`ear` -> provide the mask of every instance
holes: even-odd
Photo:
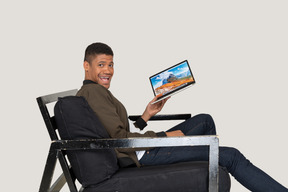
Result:
[[[84,61],[83,66],[85,71],[88,71],[90,68],[90,64],[86,61]]]

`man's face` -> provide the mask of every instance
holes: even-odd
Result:
[[[91,80],[103,86],[108,89],[110,86],[111,80],[114,73],[114,69],[113,56],[109,55],[101,54],[98,55],[97,54],[90,64],[86,61],[84,63],[85,75],[85,79],[87,80]]]

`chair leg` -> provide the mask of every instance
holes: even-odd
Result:
[[[219,178],[219,142],[218,138],[216,138],[212,141],[211,142],[209,148],[209,192],[218,192]]]
[[[74,181],[76,180],[71,177],[71,176],[69,167],[65,158],[62,151],[58,151],[58,155],[57,155],[63,171],[65,177],[69,188],[70,190],[70,192],[78,192],[77,188]]]
[[[46,163],[44,171],[41,182],[39,192],[47,192],[49,190],[53,176],[56,164],[57,157],[56,156],[56,152],[54,148],[53,149],[51,144],[50,148],[46,162]]]

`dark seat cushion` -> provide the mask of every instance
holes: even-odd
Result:
[[[73,96],[61,98],[60,97],[54,108],[54,113],[56,124],[58,128],[61,139],[66,140],[92,139],[105,138],[109,138],[109,135],[106,130],[102,125],[93,111],[88,104],[85,98],[81,97]],[[67,151],[67,155],[70,162],[72,166],[73,171],[76,177],[83,186],[87,186],[99,183],[109,178],[119,169],[116,154],[114,149],[103,149],[99,150],[71,151]]]
[[[111,178],[97,185],[91,186],[89,188],[85,188],[83,192],[112,192],[116,191],[121,192],[158,192],[162,191],[169,192],[204,192],[208,191],[208,179],[209,175],[208,168],[209,167],[208,162],[186,162],[180,163],[167,165],[155,166],[150,166],[138,168],[122,168]],[[219,167],[219,192],[229,192],[231,185],[230,177],[226,169],[222,167]]]

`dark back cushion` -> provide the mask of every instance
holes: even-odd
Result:
[[[109,138],[109,135],[93,111],[88,104],[84,97],[72,96],[67,97],[61,98],[60,97],[54,108],[54,113],[56,122],[59,132],[61,139],[66,140],[93,139],[105,138]],[[72,151],[67,151],[67,155],[72,167],[73,172],[80,183],[85,187],[90,185],[94,185],[103,181],[110,178],[118,169],[117,159],[115,151],[112,149],[102,149],[98,150]]]

